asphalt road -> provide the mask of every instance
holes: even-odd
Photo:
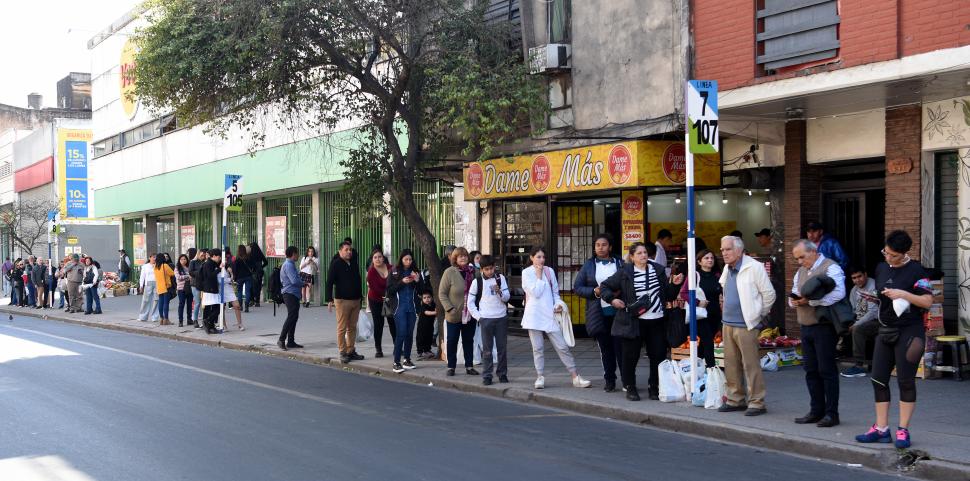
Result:
[[[17,316],[14,320],[0,319],[0,480],[116,481],[147,480],[349,480],[353,479],[436,480],[496,479],[569,480],[844,480],[863,481],[898,477],[821,461],[801,458],[506,401],[350,373],[266,356]]]

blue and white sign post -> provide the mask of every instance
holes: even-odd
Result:
[[[686,83],[685,91],[686,111],[687,115],[685,128],[687,148],[686,156],[687,226],[688,299],[689,339],[691,371],[691,383],[687,395],[690,401],[691,392],[698,379],[696,369],[697,357],[696,292],[697,286],[695,230],[695,205],[694,154],[714,154],[719,153],[717,97],[717,81],[691,80]]]
[[[228,259],[225,254],[229,250],[227,226],[228,226],[228,213],[231,211],[241,212],[242,208],[243,194],[243,176],[236,174],[226,174],[224,185],[223,221],[222,230],[222,244],[223,248],[222,275],[220,282],[220,308],[219,331],[225,331],[225,299],[226,277],[228,274],[225,268]]]

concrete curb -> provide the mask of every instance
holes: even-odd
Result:
[[[284,352],[243,344],[154,331],[149,329],[76,319],[60,315],[16,310],[0,306],[0,312],[63,322],[76,325],[150,336],[279,357],[364,375],[379,376],[389,380],[417,384],[433,383],[435,387],[483,395],[573,412],[578,414],[627,422],[723,442],[807,457],[823,459],[842,464],[858,464],[877,471],[893,474],[900,474],[933,481],[970,481],[970,465],[942,460],[921,460],[912,472],[900,473],[893,468],[898,453],[891,449],[880,449],[832,443],[808,438],[794,438],[780,433],[746,429],[739,426],[671,414],[644,413],[589,401],[570,400],[531,390],[515,387],[503,388],[500,383],[490,387],[479,384],[451,382],[412,371],[402,374],[394,373],[391,369],[357,364],[343,364],[336,358],[319,356],[290,351]]]

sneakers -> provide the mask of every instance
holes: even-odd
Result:
[[[587,380],[583,378],[577,374],[572,380],[573,386],[579,388],[589,388],[591,385],[591,381]]]
[[[455,375],[455,369],[453,368],[448,368],[446,372],[446,375],[450,377]]]
[[[408,370],[412,370],[416,368],[416,367],[412,362],[410,359],[405,359],[402,364],[401,364],[404,369]]]
[[[867,374],[866,370],[858,366],[853,366],[841,372],[842,377],[850,378],[865,377]]]
[[[341,354],[340,357],[340,362],[344,364],[347,364],[351,362],[351,357],[347,354]]]
[[[349,359],[353,361],[358,361],[363,360],[366,358],[355,351],[353,351],[348,354]]]
[[[892,441],[888,428],[881,432],[874,423],[867,432],[855,437],[856,441],[860,443],[888,443]],[[906,439],[908,443],[908,430],[906,433]]]
[[[466,374],[468,375],[477,376],[481,374],[477,371],[477,370],[472,367],[468,367],[470,368],[466,368]]]
[[[488,386],[492,385],[493,383],[493,381],[491,377],[487,377],[483,378],[483,385]]]
[[[539,376],[536,380],[534,384],[534,388],[537,389],[544,389],[545,385],[545,383],[544,376]]]
[[[394,373],[402,373],[406,370],[405,369],[402,364],[398,363],[394,363],[392,368]]]
[[[508,383],[510,382],[508,377],[504,375],[500,376],[499,377],[499,382],[502,383]]]
[[[911,439],[910,434],[907,428],[899,427],[896,433],[895,447],[898,449],[905,449],[911,447]]]

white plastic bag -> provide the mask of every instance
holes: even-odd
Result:
[[[691,386],[691,371],[690,358],[679,360],[678,367],[682,382],[684,386],[685,392],[692,392],[693,386]],[[701,358],[697,358],[696,361],[697,377],[699,379],[705,375],[705,361]]]
[[[679,370],[675,361],[665,360],[659,366],[659,400],[662,402],[677,402],[686,400],[686,394]]]
[[[706,403],[707,390],[706,387],[706,374],[701,373],[698,378],[696,383],[695,383],[691,392],[691,405],[699,407],[704,407]]]
[[[774,372],[779,370],[779,355],[773,351],[769,351],[766,355],[762,357],[760,362],[763,370],[767,371]]]
[[[359,315],[357,326],[357,342],[366,342],[373,336],[374,328],[373,320],[370,314],[362,310]]]
[[[719,409],[723,404],[726,391],[726,379],[723,373],[719,367],[707,368],[706,377],[706,390],[704,406],[707,409]]]

